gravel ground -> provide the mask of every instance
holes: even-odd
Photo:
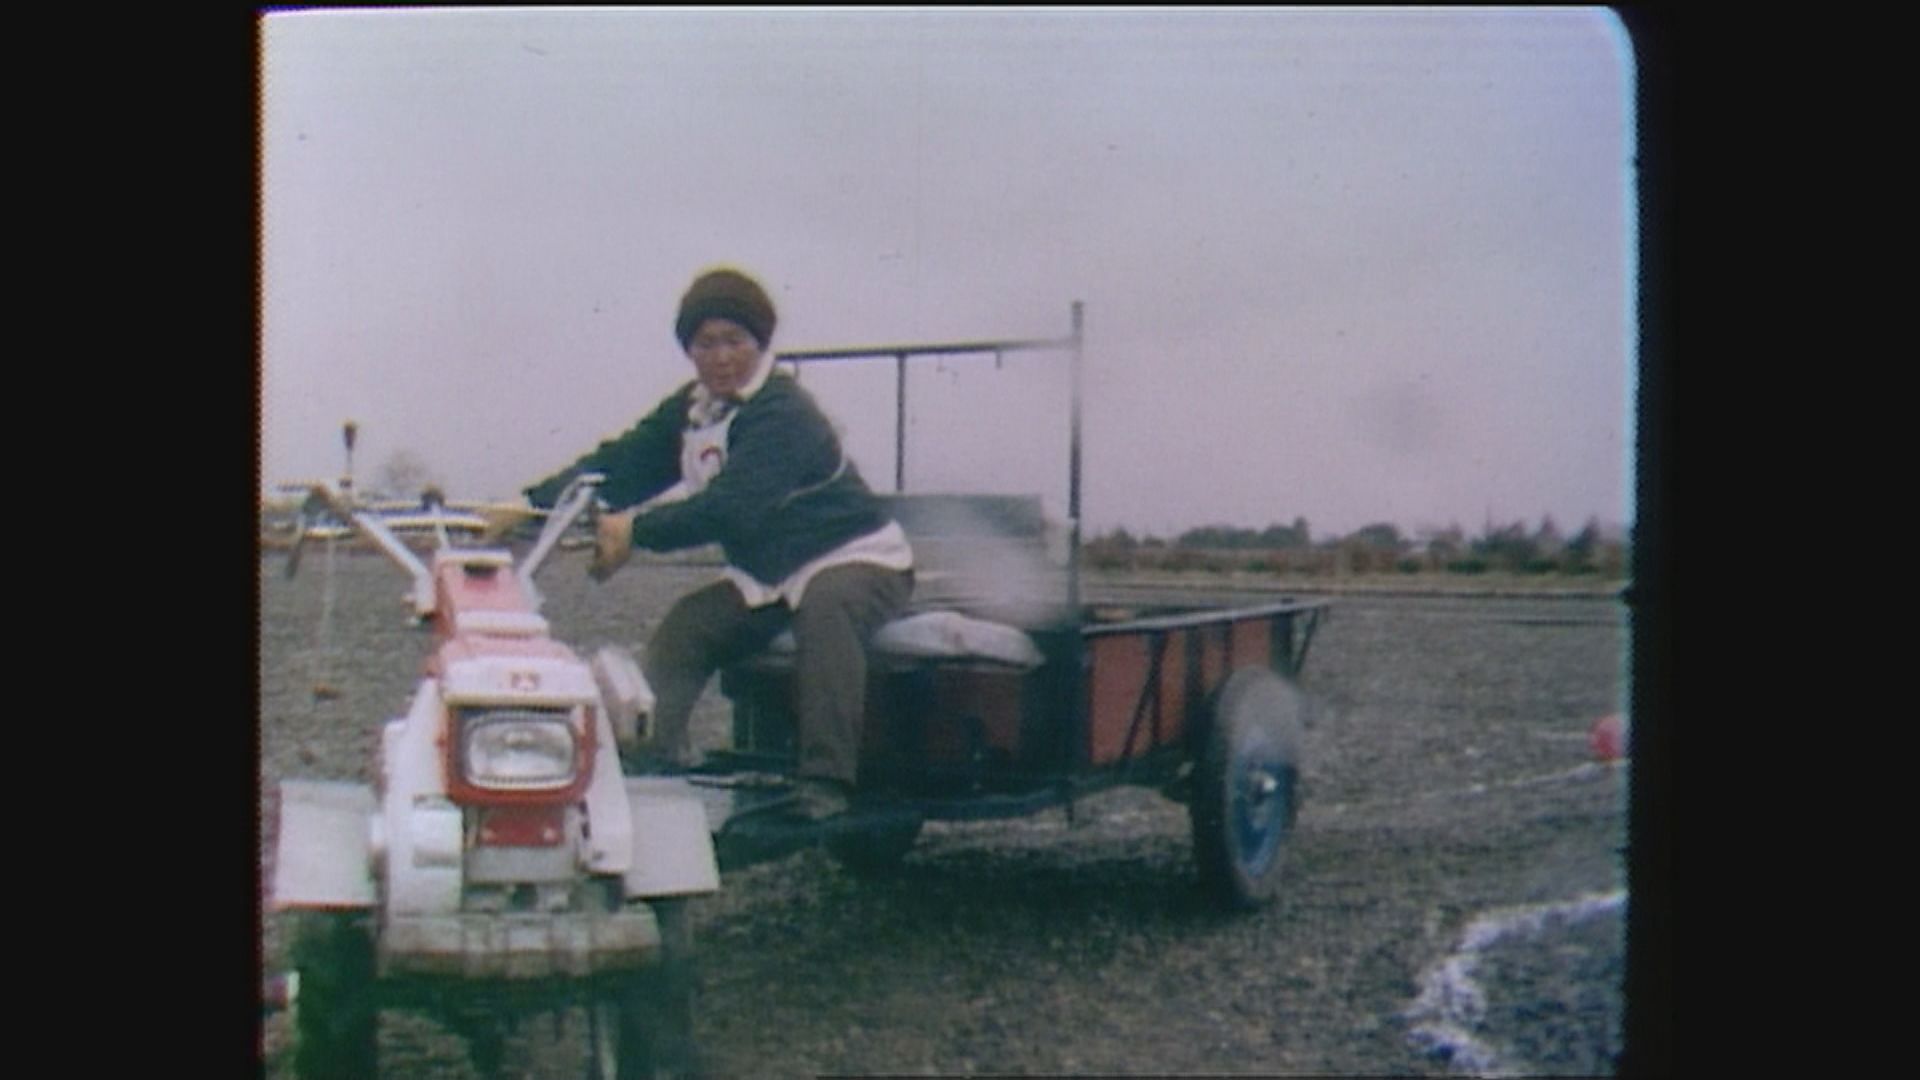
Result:
[[[930,825],[897,873],[857,879],[817,852],[729,873],[722,892],[696,909],[702,984],[696,1032],[713,1075],[746,1077],[838,1074],[1609,1075],[1621,1047],[1626,769],[1594,762],[1585,737],[1592,720],[1624,706],[1625,612],[1614,599],[1353,597],[1339,599],[1308,656],[1303,683],[1321,707],[1308,735],[1304,802],[1287,868],[1291,883],[1278,904],[1249,916],[1214,914],[1196,891],[1184,808],[1143,789],[1115,790],[1080,803],[1071,823],[1058,809],[1010,822]],[[263,894],[271,870],[279,778],[371,779],[378,727],[403,709],[427,646],[425,633],[405,624],[401,574],[378,557],[310,555],[299,578],[284,580],[281,556],[262,558],[260,747]],[[606,587],[587,583],[577,554],[564,555],[541,576],[556,634],[586,650],[607,641],[638,649],[672,597],[712,575],[711,568],[635,565]],[[424,1019],[391,1014],[381,1023],[382,1059],[393,1076],[470,1077],[462,1042]],[[523,1027],[508,1047],[506,1076],[536,1078],[580,1076],[579,1017]],[[263,1076],[285,1077],[286,1018],[276,1012],[263,1021]],[[704,742],[719,745],[727,723],[724,703],[710,693],[695,722]],[[285,963],[283,920],[269,913],[260,944],[269,972]],[[1193,604],[1225,604],[1256,597],[1186,593]]]

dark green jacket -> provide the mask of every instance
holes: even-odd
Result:
[[[844,464],[840,440],[810,394],[785,372],[775,370],[757,393],[740,406],[728,433],[726,462],[704,489],[682,501],[664,504],[635,517],[633,535],[635,546],[658,551],[673,551],[710,543],[720,544],[729,563],[767,585],[777,585],[806,563],[886,524],[891,518],[848,459]],[[550,507],[571,477],[590,470],[607,474],[599,495],[617,511],[654,497],[681,479],[681,440],[696,383],[689,381],[626,432],[601,444],[566,469],[524,491],[534,506]]]

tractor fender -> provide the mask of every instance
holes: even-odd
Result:
[[[628,898],[652,898],[712,893],[719,889],[719,875],[704,803],[684,780],[660,777],[628,777],[625,785],[632,827],[633,861],[622,877]]]
[[[286,780],[280,784],[280,825],[272,896],[274,909],[305,908],[371,908],[376,902],[371,833],[377,802],[370,786],[348,782]]]

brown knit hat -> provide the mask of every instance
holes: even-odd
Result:
[[[751,332],[763,349],[768,346],[776,324],[776,313],[770,298],[759,283],[744,273],[728,268],[720,268],[703,273],[693,281],[682,299],[675,325],[676,336],[685,349],[700,325],[708,318],[721,318],[735,323]]]

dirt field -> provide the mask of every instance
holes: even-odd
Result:
[[[1601,1075],[1621,1049],[1626,769],[1595,763],[1585,740],[1593,719],[1624,708],[1625,613],[1614,599],[1344,597],[1313,644],[1302,683],[1322,706],[1308,737],[1305,796],[1283,901],[1255,915],[1214,915],[1195,890],[1184,808],[1147,791],[1124,789],[1081,803],[1072,826],[1059,810],[1012,822],[930,826],[900,871],[882,880],[855,879],[819,853],[738,871],[695,915],[703,971],[697,1034],[714,1075],[744,1077],[867,1074]],[[338,558],[329,589],[324,556],[313,552],[296,580],[283,580],[281,556],[262,557],[260,748],[263,893],[272,865],[277,781],[285,776],[371,780],[378,727],[403,709],[426,645],[425,633],[406,625],[400,572],[374,556]],[[570,554],[541,576],[556,633],[577,646],[640,645],[673,596],[711,575],[711,569],[642,566],[596,588]],[[459,1039],[403,1015],[382,1022],[382,1057],[392,1076],[472,1076]],[[506,1076],[572,1079],[581,1073],[577,1017],[525,1027],[509,1046]],[[263,1076],[285,1077],[286,1017],[264,1020]],[[270,971],[284,963],[284,926],[269,914],[260,945]],[[711,694],[697,721],[707,743],[724,738],[725,704]],[[1192,603],[1233,603],[1232,593],[1186,593]]]

